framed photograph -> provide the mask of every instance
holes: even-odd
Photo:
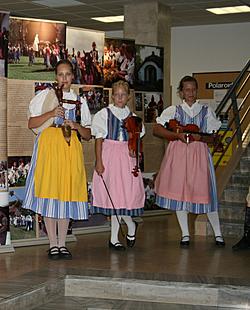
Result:
[[[79,93],[80,97],[85,97],[87,101],[88,106],[91,114],[94,114],[104,107],[106,104],[106,102],[104,106],[103,93],[103,87],[97,86],[86,85],[80,88],[79,89]]]
[[[156,118],[161,115],[161,114],[163,110],[164,104],[163,100],[162,93],[152,92],[145,92],[144,94],[143,92],[144,111],[144,121],[147,123],[152,123],[156,122]]]
[[[66,28],[66,23],[51,21],[45,21],[33,19],[15,17],[11,17],[10,20],[9,43],[8,60],[8,78],[31,80],[45,80],[49,81],[54,80],[54,68],[57,62],[61,59],[67,59],[67,53],[65,48]]]
[[[136,51],[135,77],[135,90],[148,91],[156,91],[163,92],[163,75],[164,77],[163,71],[164,49],[160,47],[155,46],[141,45],[135,45]]]
[[[104,45],[103,65],[104,83],[104,87],[110,88],[113,83],[119,80],[127,81],[132,89],[134,86],[134,82],[135,78],[134,74],[135,64],[135,41],[133,40],[116,39],[106,38]]]
[[[67,27],[66,32],[67,34],[66,38],[66,42],[68,58],[73,63],[75,79],[74,84],[93,85],[103,85],[103,80],[102,61],[104,50],[104,32],[100,31],[70,27]]]
[[[0,77],[7,77],[8,55],[8,50],[9,32],[9,13],[7,12],[1,12],[0,10]]]
[[[154,182],[156,177],[156,173],[154,172],[150,173],[142,173],[143,178],[143,182],[145,191],[145,205],[144,207],[145,211],[150,210],[154,210],[161,209],[156,205],[155,204],[155,197],[156,195],[154,189]]]
[[[10,230],[9,221],[9,208],[8,206],[6,207],[0,207],[0,246],[5,245],[7,245],[7,235]]]
[[[141,92],[135,92],[135,111],[143,111],[143,93]]]
[[[0,160],[0,191],[7,191],[8,189],[8,177],[7,173],[8,175],[7,166],[7,161],[2,160],[1,162]]]

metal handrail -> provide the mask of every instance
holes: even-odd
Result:
[[[235,90],[238,86],[244,75],[246,73],[250,66],[250,58],[249,60],[239,75],[233,83],[228,92],[226,93],[221,102],[217,108],[215,112],[217,116],[220,115],[220,114],[228,101],[232,96]]]
[[[226,129],[220,138],[223,139],[231,128],[232,125],[235,121],[236,127],[234,131],[229,144],[227,144],[217,161],[215,165],[215,169],[218,167],[221,160],[232,143],[235,136],[237,135],[238,143],[241,143],[242,141],[241,125],[246,118],[250,110],[250,105],[240,120],[240,114],[239,114],[243,107],[250,93],[249,89],[238,108],[237,103],[237,98],[250,77],[250,73],[244,78],[245,73],[247,72],[250,66],[250,58],[249,60],[243,69],[237,77],[217,108],[215,112],[217,117],[219,116],[225,107],[228,103],[229,99],[231,99],[231,103],[227,109],[223,114],[228,115],[229,111],[233,108],[234,117],[230,121]],[[213,156],[219,148],[219,145],[214,147],[212,154]],[[236,90],[240,84],[242,83],[239,89],[236,95]]]

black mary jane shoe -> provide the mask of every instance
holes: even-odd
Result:
[[[109,248],[117,251],[123,251],[127,249],[119,242],[118,242],[114,244],[110,242],[112,241],[109,241]]]
[[[57,246],[55,246],[51,247],[47,252],[48,252],[48,258],[52,260],[58,260],[60,258],[60,254],[59,249]]]
[[[135,232],[134,236],[127,235],[126,238],[127,246],[132,248],[135,244],[136,240],[136,236],[138,225],[139,224],[135,221],[134,220],[135,226]],[[134,239],[129,239],[132,238]]]
[[[68,249],[65,247],[63,246],[59,248],[60,255],[60,259],[70,260],[72,259],[72,255]]]
[[[180,242],[180,246],[186,247],[190,245],[190,239],[189,241],[190,236],[186,235],[184,237],[183,235]],[[186,239],[187,239],[188,237],[188,240],[183,240]]]
[[[222,236],[216,236],[215,239],[215,245],[219,247],[224,247],[225,246],[225,242]],[[219,240],[220,239],[222,240]]]

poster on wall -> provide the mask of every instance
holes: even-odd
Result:
[[[157,173],[153,172],[151,173],[142,173],[144,187],[145,193],[145,200],[144,209],[145,211],[150,210],[155,210],[160,209],[155,203],[156,194],[154,188],[154,184]]]
[[[65,46],[66,30],[66,23],[54,21],[21,18],[17,17],[10,17],[8,61],[8,77],[13,79],[44,80],[54,80],[54,69],[55,65],[59,59],[67,58]]]
[[[147,123],[152,123],[156,122],[156,118],[161,115],[164,105],[163,98],[163,94],[158,92],[144,92],[143,94],[144,114],[144,122]]]
[[[101,65],[103,56],[104,36],[104,32],[100,31],[91,30],[71,27],[67,27],[66,32],[66,45],[69,58],[72,62],[74,66],[75,74],[75,79],[74,83],[78,84],[89,85],[103,85],[103,74]]]
[[[30,167],[31,157],[29,156],[20,157],[21,156],[8,157],[8,175],[9,197],[9,206],[10,228],[11,236],[12,240],[36,238],[36,214],[30,210],[22,208],[22,203],[24,198],[25,190],[25,186],[26,180]]]
[[[106,38],[104,45],[103,65],[104,83],[104,87],[111,87],[113,82],[115,82],[121,79],[129,83],[130,87],[134,87],[135,78],[134,74],[135,66],[135,41],[133,40],[118,39]]]
[[[136,51],[135,77],[135,84],[134,86],[136,90],[147,91],[156,91],[163,92],[163,69],[164,53],[164,49],[160,47],[143,45],[135,45]]]
[[[0,77],[7,77],[8,57],[8,48],[9,30],[9,13],[7,12],[0,11]]]
[[[86,100],[91,114],[94,114],[106,106],[106,102],[104,105],[103,91],[103,87],[101,86],[87,85],[80,88],[79,89],[79,93],[80,97],[84,97]]]
[[[10,241],[9,239],[8,241],[8,234],[10,230],[9,225],[9,208],[8,206],[6,207],[0,207],[0,246],[9,245]]]

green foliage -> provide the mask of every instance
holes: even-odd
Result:
[[[35,59],[35,63],[29,67],[28,62],[29,64],[28,56],[21,56],[20,59],[20,63],[14,64],[8,64],[8,78],[11,79],[35,80],[42,81],[54,81],[55,77],[54,69],[50,71],[46,70],[46,66],[44,64],[44,60],[45,59],[36,57]]]

